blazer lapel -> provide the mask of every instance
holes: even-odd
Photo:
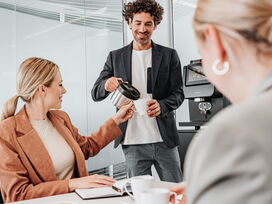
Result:
[[[152,40],[152,70],[151,68],[152,72],[152,94],[153,92],[153,91],[157,78],[159,71],[160,66],[162,58],[162,54],[158,48],[158,47]]]
[[[53,125],[57,130],[64,138],[73,151],[75,156],[77,166],[78,176],[86,176],[87,174],[87,170],[85,164],[85,159],[81,149],[78,144],[73,137],[71,132],[67,127],[65,124],[65,121],[61,118],[57,117],[53,114],[50,112],[49,111],[48,117],[50,121],[51,121]]]
[[[132,76],[131,72],[132,66],[131,61],[132,61],[131,57],[132,59],[132,54],[133,40],[132,43],[131,43],[127,46],[126,47],[124,50],[124,51],[121,55],[123,63],[124,72],[126,76],[125,76],[124,80],[129,82],[131,85],[132,80]]]
[[[34,168],[41,178],[45,181],[50,181],[57,180],[57,179],[53,165],[52,161],[46,149],[37,132],[32,127],[28,118],[24,106],[21,110],[16,116],[16,131],[20,134],[17,134],[21,136],[17,137],[17,140],[25,154],[34,167]]]

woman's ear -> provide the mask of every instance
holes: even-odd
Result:
[[[39,92],[40,95],[45,95],[47,90],[47,87],[42,84],[41,83],[38,87],[37,92]]]
[[[204,28],[204,35],[206,43],[208,43],[211,47],[216,56],[215,56],[216,58],[214,59],[218,59],[220,62],[224,62],[226,59],[226,51],[222,42],[220,34],[218,30],[214,26],[210,24],[206,24]]]

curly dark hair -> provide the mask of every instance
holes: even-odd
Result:
[[[163,17],[162,16],[164,12],[164,10],[162,6],[154,0],[135,0],[135,1],[124,4],[124,8],[123,9],[122,14],[127,22],[128,23],[129,23],[129,19],[133,19],[134,14],[144,12],[144,13],[148,13],[153,17],[155,26],[156,25],[159,25]]]

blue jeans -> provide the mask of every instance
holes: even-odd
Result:
[[[162,142],[158,143],[147,144],[133,145],[122,145],[123,151],[125,156],[128,176],[130,177],[142,175],[151,175],[151,167],[153,164],[159,176],[162,181],[174,182],[178,182],[182,181],[182,174],[180,164],[180,160],[177,147],[173,148],[172,149],[168,147]]]

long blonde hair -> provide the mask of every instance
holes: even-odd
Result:
[[[1,116],[1,121],[5,119],[14,115],[17,107],[18,99],[21,98],[25,102],[30,102],[36,91],[39,85],[42,84],[46,86],[50,86],[59,69],[59,68],[54,62],[41,58],[33,57],[29,58],[22,62],[17,73],[17,77],[16,86],[17,94],[4,103]]]
[[[272,0],[198,0],[197,6],[193,21],[193,25],[196,31],[196,35],[200,38],[204,38],[203,31],[203,24],[208,23],[213,24],[218,30],[225,34],[233,35],[231,37],[242,37],[254,43],[257,47],[259,51],[264,52],[272,52]]]

